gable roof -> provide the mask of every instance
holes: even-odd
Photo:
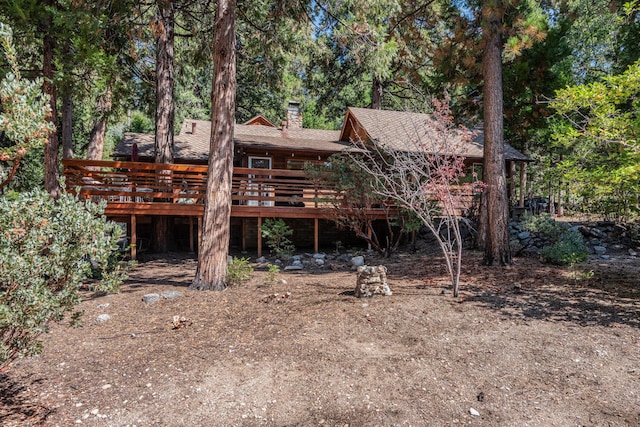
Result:
[[[410,112],[348,107],[346,116],[341,133],[341,140],[346,141],[356,140],[371,141],[393,150],[408,151],[428,150],[439,154],[442,150],[434,142],[438,137],[435,130],[437,125],[433,117],[427,114]],[[483,130],[472,129],[472,135],[471,140],[467,140],[462,131],[455,134],[446,144],[456,154],[473,159],[483,159]],[[505,160],[530,161],[528,157],[505,142]]]
[[[244,125],[259,125],[270,126],[275,128],[276,126],[270,121],[262,115],[257,115],[245,122]]]
[[[248,147],[264,149],[271,151],[304,152],[328,154],[335,153],[345,150],[358,150],[352,143],[360,141],[373,142],[392,149],[406,151],[431,149],[433,153],[440,153],[444,150],[433,142],[438,140],[433,133],[435,121],[431,115],[411,112],[348,107],[342,131],[295,128],[278,128],[271,125],[258,124],[259,119],[250,124],[234,124],[234,144],[238,147]],[[183,123],[179,133],[174,138],[174,157],[177,162],[206,162],[208,158],[211,128],[211,121],[187,119]],[[150,160],[154,158],[154,134],[125,133],[123,138],[114,150],[114,157],[130,157],[133,144],[138,145],[138,157],[142,160]],[[471,140],[462,137],[462,131],[448,141],[446,150],[465,157],[479,160],[483,158],[483,130],[474,130]],[[509,145],[505,143],[505,160],[530,161],[528,157]]]
[[[308,129],[284,129],[257,124],[235,124],[234,129],[234,144],[238,147],[246,147],[263,148],[273,151],[302,151],[316,153],[336,153],[350,148],[351,143],[340,141],[340,131]],[[186,119],[183,123],[179,134],[174,137],[174,157],[177,162],[206,162],[208,158],[211,128],[211,122],[202,120]],[[114,157],[130,157],[133,143],[138,144],[138,155],[141,160],[154,159],[154,134],[125,133],[123,138],[114,150]]]

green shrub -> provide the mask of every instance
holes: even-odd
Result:
[[[283,219],[279,218],[280,219],[266,219],[264,223],[261,227],[261,233],[267,244],[273,253],[280,258],[289,259],[295,251],[295,247],[288,237],[293,234],[293,230],[287,225]]]
[[[588,255],[588,249],[580,232],[571,230],[568,224],[555,221],[551,215],[547,214],[540,215],[527,215],[524,220],[524,229],[537,234],[541,237],[551,240],[551,244],[542,248],[541,253],[542,261],[559,265],[574,265],[582,262],[586,260]]]
[[[549,239],[556,240],[570,229],[566,223],[561,223],[554,220],[550,214],[542,214],[540,215],[527,215],[525,216],[523,225],[525,230],[532,232]]]
[[[230,285],[237,285],[251,278],[254,270],[253,269],[249,262],[249,258],[236,258],[234,257],[227,267],[227,283]]]
[[[561,265],[574,265],[582,262],[586,260],[588,255],[588,250],[581,234],[577,231],[566,230],[559,238],[556,242],[549,246],[544,247],[541,251],[542,258],[544,262]]]
[[[102,278],[91,286],[95,291],[116,292],[127,274],[121,263],[113,263],[110,259],[117,249],[117,242],[120,231],[116,224],[108,221],[102,216],[103,206],[90,203],[84,204],[69,194],[64,194],[56,201],[52,200],[46,192],[34,191],[9,198],[0,196],[0,367],[6,366],[19,357],[37,354],[41,349],[42,344],[38,339],[51,321],[60,322],[80,302],[79,289],[85,279],[96,274]],[[71,314],[71,320],[77,320],[80,313]]]
[[[280,270],[279,266],[273,264],[269,264],[268,266],[268,270],[266,275],[265,282],[269,285],[273,285],[275,284],[277,279],[277,275],[279,274]]]

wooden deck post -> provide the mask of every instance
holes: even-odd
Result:
[[[314,252],[317,253],[319,252],[319,220],[318,218],[314,218]]]
[[[137,259],[137,230],[136,215],[134,214],[130,216],[131,240],[130,246],[131,248],[131,257],[132,261]]]
[[[259,259],[262,255],[262,239],[261,232],[262,218],[258,215],[257,222],[257,244],[258,246],[257,251],[258,257]]]

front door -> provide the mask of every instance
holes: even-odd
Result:
[[[253,178],[257,178],[257,175],[251,174],[249,176],[249,193],[248,191],[249,200],[247,200],[247,205],[254,206],[262,205],[263,206],[274,206],[274,200],[258,200],[261,199],[275,196],[273,187],[262,182],[257,182],[250,180]],[[254,169],[272,169],[272,158],[268,157],[248,156],[248,167]],[[259,175],[260,178],[270,178],[269,176]]]

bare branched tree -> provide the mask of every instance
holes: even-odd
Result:
[[[403,233],[415,231],[419,226],[407,210],[397,209],[393,203],[389,204],[386,199],[375,192],[373,187],[376,183],[371,181],[370,176],[366,171],[358,167],[357,163],[352,162],[350,157],[339,153],[329,157],[329,165],[310,163],[306,165],[306,172],[309,177],[320,184],[331,188],[332,192],[325,197],[318,197],[316,201],[327,210],[327,217],[334,221],[340,229],[347,229],[353,231],[357,237],[365,241],[371,249],[385,257],[389,257],[399,246]],[[382,227],[375,227],[376,222]]]
[[[380,196],[396,204],[399,208],[411,211],[431,231],[442,251],[451,281],[454,296],[458,297],[463,241],[460,224],[468,222],[461,214],[469,205],[474,193],[480,192],[484,186],[479,181],[463,183],[465,146],[470,143],[473,135],[467,128],[455,126],[446,102],[433,101],[434,111],[431,115],[407,113],[408,119],[392,128],[380,129],[372,134],[379,136],[378,140],[353,141],[362,148],[365,153],[349,154],[353,162],[368,173],[375,182],[374,191]]]

